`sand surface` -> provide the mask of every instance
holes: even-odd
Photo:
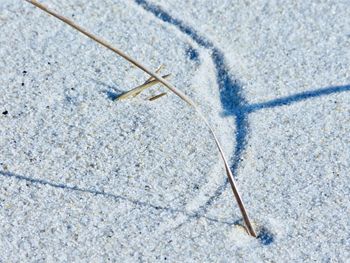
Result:
[[[172,73],[171,82],[194,100],[208,118],[224,147],[251,217],[259,234],[258,240],[250,237],[243,231],[241,216],[226,180],[225,171],[214,141],[201,119],[182,101],[172,93],[154,101],[148,101],[150,97],[168,90],[158,85],[130,100],[113,101],[118,95],[144,82],[148,76],[119,57],[24,1],[16,0],[0,0],[0,9],[0,262],[312,262],[349,262],[350,254],[350,30],[350,1],[326,1],[317,3],[310,1],[237,1],[165,1],[67,0],[42,2],[107,40],[153,69],[164,63],[163,74]]]

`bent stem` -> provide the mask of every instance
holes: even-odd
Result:
[[[193,107],[209,129],[215,141],[223,161],[229,182],[245,223],[248,234],[254,237],[257,236],[255,231],[252,225],[240,194],[237,187],[235,180],[229,166],[222,148],[216,136],[214,131],[207,120],[204,116],[200,110],[193,101],[164,78],[158,74],[153,72],[145,66],[129,56],[125,53],[117,48],[114,47],[104,40],[98,37],[87,31],[75,23],[71,20],[59,14],[43,5],[35,0],[24,0],[30,3],[67,24],[88,37],[122,57],[132,64],[139,68],[161,83],[183,100],[188,104]]]

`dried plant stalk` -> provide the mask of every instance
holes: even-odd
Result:
[[[158,74],[164,67],[164,66],[162,63],[154,72]],[[144,82],[144,84],[153,80],[155,79],[153,78],[155,77],[151,76]]]
[[[149,101],[153,101],[158,99],[166,95],[168,93],[163,92],[165,93],[161,93],[150,98],[149,97]]]
[[[164,66],[162,63],[155,71],[155,73],[159,73]],[[151,76],[143,83],[146,84],[149,82],[153,80],[155,80],[155,78]],[[143,90],[142,90],[138,92],[134,95],[133,95],[134,97],[140,94]],[[171,75],[169,74],[168,74],[169,76]]]
[[[143,84],[129,91],[124,93],[117,98],[116,100],[122,100],[127,99],[127,98],[136,96],[142,92],[144,90],[159,83],[159,80],[155,79],[151,79],[150,81],[147,81]],[[171,76],[168,74],[161,77],[165,79]]]
[[[194,109],[205,123],[209,129],[214,139],[219,151],[224,164],[228,179],[232,189],[233,193],[238,205],[245,223],[248,234],[256,238],[256,233],[252,225],[245,207],[237,187],[235,180],[231,171],[223,150],[212,128],[209,123],[200,110],[193,101],[169,82],[158,74],[153,72],[149,69],[122,51],[114,47],[104,40],[98,37],[87,31],[69,19],[61,15],[50,9],[38,2],[34,0],[25,0],[51,15],[62,21],[93,40],[114,52],[145,72],[149,74],[152,77],[157,80],[187,103],[194,108]]]

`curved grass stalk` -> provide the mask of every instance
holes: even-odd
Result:
[[[237,187],[235,180],[231,171],[223,150],[217,138],[213,129],[205,117],[200,110],[192,100],[181,91],[179,90],[168,81],[160,75],[154,72],[119,49],[114,47],[104,40],[94,35],[78,25],[71,20],[59,14],[43,5],[35,0],[24,0],[34,5],[49,14],[55,17],[88,37],[122,57],[135,66],[142,70],[161,83],[192,107],[205,123],[209,129],[214,139],[224,164],[228,179],[232,189],[235,198],[242,215],[248,234],[254,237],[257,236],[253,226],[252,225],[240,194]]]

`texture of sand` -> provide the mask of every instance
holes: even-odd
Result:
[[[157,86],[130,100],[112,101],[120,94],[144,82],[149,77],[119,57],[24,1],[18,0],[0,0],[0,262],[337,262],[347,262],[350,257],[350,150],[350,1],[257,1],[253,4],[248,1],[165,1],[67,0],[42,2],[115,45],[151,68],[164,64],[163,73],[172,73],[171,82],[197,102],[217,132],[226,152],[251,217],[259,233],[259,239],[250,238],[243,230],[241,216],[226,181],[225,171],[212,137],[204,124],[188,106],[171,92],[157,101],[148,101],[150,97],[164,91],[165,87]]]

